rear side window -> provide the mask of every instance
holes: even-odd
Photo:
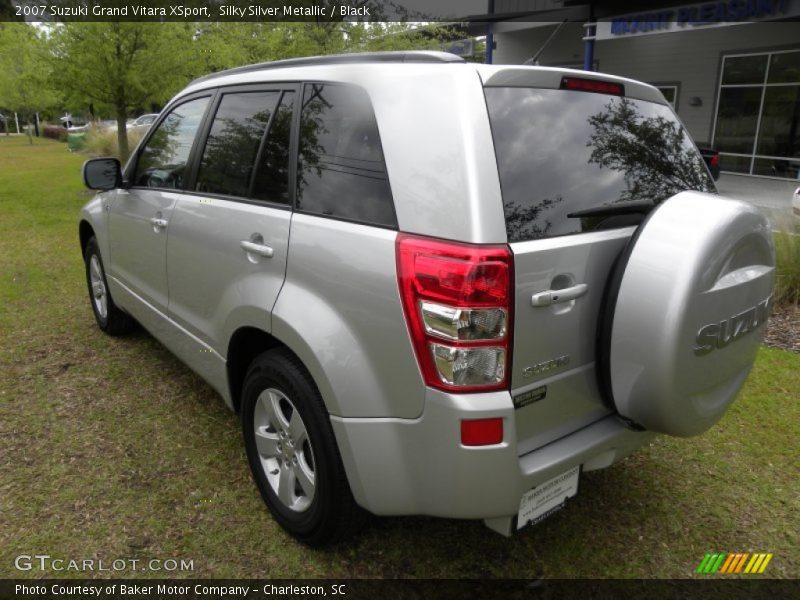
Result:
[[[384,226],[396,227],[396,217],[385,168],[378,130],[373,110],[366,92],[354,86],[311,83],[304,86],[300,127],[296,201],[297,210]]]
[[[508,240],[514,242],[545,238],[609,227],[611,220],[595,217],[568,217],[569,213],[594,207],[636,201],[650,201],[657,204],[683,190],[716,191],[710,175],[688,134],[668,106],[635,99],[587,92],[531,88],[500,88],[485,88],[501,184]]]
[[[135,186],[177,189],[182,187],[185,170],[191,149],[209,100],[206,96],[182,104],[172,109],[160,123],[147,141],[139,156],[133,181]]]
[[[281,95],[280,91],[233,93],[223,95],[212,124],[203,154],[197,178],[196,190],[203,192],[245,197],[249,196],[257,156],[266,130]]]

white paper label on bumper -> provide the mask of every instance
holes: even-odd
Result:
[[[521,501],[517,521],[517,528],[520,529],[530,523],[533,524],[537,523],[563,507],[565,500],[577,494],[580,466],[576,467],[556,477],[537,486],[524,494]]]

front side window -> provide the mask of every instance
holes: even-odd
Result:
[[[397,227],[393,202],[388,182],[377,124],[369,99],[365,91],[354,86],[313,83],[305,85],[301,111],[296,200],[297,210],[384,226]]]
[[[210,98],[205,97],[189,101],[172,109],[157,127],[140,153],[132,181],[134,186],[174,189],[182,188],[186,168],[192,146]]]

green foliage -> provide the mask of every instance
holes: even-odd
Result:
[[[127,157],[129,147],[124,123],[132,110],[155,103],[163,103],[184,85],[191,76],[189,65],[194,30],[191,24],[185,23],[82,22],[65,24],[52,29],[54,56],[60,66],[57,78],[68,99],[76,102],[80,99],[112,112],[118,122],[118,144],[122,157]]]
[[[51,72],[53,65],[47,39],[32,26],[26,23],[0,23],[0,106],[18,113],[29,122],[34,118],[34,114],[53,107],[57,101],[57,95]]]
[[[129,152],[125,120],[137,110],[150,110],[161,105],[196,77],[231,67],[286,58],[336,53],[384,50],[437,49],[441,40],[453,39],[454,33],[438,25],[418,27],[405,23],[325,22],[207,22],[199,23],[71,22],[37,28],[25,23],[0,23],[0,106],[28,114],[48,109],[86,111],[91,106],[95,116],[109,114],[116,118],[118,125],[117,145],[123,159]]]
[[[119,149],[118,143],[117,132],[115,128],[105,128],[93,127],[87,133],[82,152],[92,157],[116,157],[122,159]],[[128,142],[131,148],[135,147],[145,130],[141,129],[127,131]]]
[[[800,235],[786,231],[782,231],[775,234],[776,254],[776,277],[775,298],[776,302],[797,306],[800,305]]]
[[[421,49],[439,49],[440,40],[453,36],[446,28],[436,25],[417,28],[407,23],[372,23],[350,22],[228,23],[197,23],[196,33],[192,41],[193,47],[189,61],[191,71],[196,76],[240,65],[299,57],[351,52]]]

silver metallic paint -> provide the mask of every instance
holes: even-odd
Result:
[[[456,395],[428,389],[425,400],[426,411],[417,419],[346,419],[333,416],[331,420],[355,499],[361,506],[378,515],[420,514],[456,518],[484,519],[516,515],[522,494],[536,485],[579,464],[600,468],[624,457],[652,439],[653,433],[632,431],[613,417],[602,418],[523,456],[518,456],[515,429],[509,425],[514,420],[514,409],[508,392]],[[465,447],[460,445],[460,418],[502,417],[504,421],[504,439],[502,444],[482,447]]]
[[[614,400],[620,413],[651,430],[681,436],[697,435],[717,422],[737,394],[752,366],[764,332],[764,322],[756,330],[724,347],[699,357],[694,351],[698,329],[710,322],[717,322],[744,311],[770,297],[774,283],[774,249],[770,227],[765,217],[752,205],[697,192],[682,192],[661,204],[647,221],[636,242],[621,282],[612,331],[610,362]]]
[[[169,277],[169,317],[223,356],[227,355],[229,341],[239,327],[255,327],[269,333],[271,329],[271,311],[284,281],[288,251],[291,211],[255,203],[247,203],[195,195],[181,195],[173,212],[166,260]],[[273,256],[269,258],[250,254],[241,248],[241,240],[249,240],[257,235],[273,249]]]
[[[128,287],[158,310],[166,313],[168,301],[168,288],[166,266],[166,248],[172,211],[180,194],[176,192],[138,188],[120,189],[107,192],[108,215],[108,239],[111,260],[106,268],[107,272],[126,283]],[[162,227],[155,227],[151,219],[162,219],[168,223]]]
[[[396,232],[347,222],[295,213],[292,222],[286,280],[273,311],[273,334],[297,354],[311,373],[331,415],[353,417],[416,417],[423,412],[425,389],[405,323],[396,277],[395,248]]]

